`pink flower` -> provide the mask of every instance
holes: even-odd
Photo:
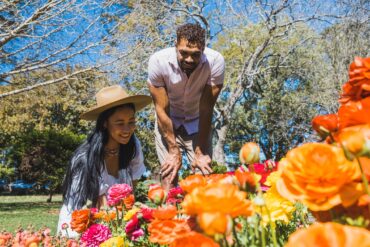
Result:
[[[131,235],[133,232],[139,228],[139,221],[137,217],[137,214],[136,214],[130,219],[132,220],[128,221],[125,227],[125,231],[127,235]]]
[[[140,228],[138,229],[133,232],[132,232],[131,236],[131,240],[134,241],[135,241],[140,237],[144,235],[144,233],[143,229]]]
[[[141,214],[143,219],[147,222],[151,221],[153,218],[153,209],[148,207],[142,207],[140,211]]]
[[[93,224],[83,233],[80,240],[84,244],[88,247],[97,247],[103,242],[110,238],[112,235],[108,227],[100,224]]]
[[[168,192],[167,198],[165,203],[174,204],[182,202],[183,196],[184,196],[184,192],[181,187],[174,187],[176,188],[171,188]]]
[[[131,194],[132,190],[132,188],[127,184],[116,184],[109,188],[108,193],[108,204],[111,206],[115,206],[120,204],[122,199],[123,199]]]

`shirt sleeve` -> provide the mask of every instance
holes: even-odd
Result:
[[[144,159],[141,145],[139,140],[135,137],[136,139],[136,153],[135,157],[131,160],[130,165],[132,174],[132,178],[133,180],[137,180],[141,178],[141,176],[145,173],[146,169],[146,168],[144,164]]]
[[[209,85],[213,85],[211,86],[218,85],[222,85],[224,81],[225,62],[223,56],[220,54],[219,53],[214,62],[214,63],[211,68],[211,72],[210,79],[207,83]]]
[[[158,87],[164,87],[165,85],[164,79],[163,77],[161,65],[160,65],[158,57],[157,58],[156,54],[154,54],[150,57],[148,65],[148,81],[147,79],[148,84]]]

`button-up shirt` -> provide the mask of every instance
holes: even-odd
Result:
[[[149,60],[148,71],[148,83],[156,87],[165,87],[168,95],[170,108],[170,117],[176,129],[183,125],[189,135],[198,132],[199,120],[199,102],[205,85],[218,85],[223,84],[224,78],[224,71],[225,65],[223,56],[218,52],[209,48],[205,48],[200,62],[196,68],[191,74],[189,78],[180,68],[178,61],[175,47],[171,47],[159,51],[153,54]]]

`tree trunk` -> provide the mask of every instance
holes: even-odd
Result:
[[[218,138],[215,146],[213,152],[213,159],[217,161],[217,163],[224,164],[225,166],[225,156],[224,147],[226,140],[227,131],[229,126],[228,125],[224,125],[219,129],[217,129],[215,130],[217,134]]]
[[[49,198],[47,200],[48,203],[52,202],[53,191],[50,191],[49,196]]]

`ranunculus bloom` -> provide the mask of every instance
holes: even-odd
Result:
[[[293,203],[286,199],[281,196],[278,192],[276,188],[276,183],[281,176],[280,172],[277,171],[270,174],[267,179],[266,184],[271,187],[263,195],[264,202],[266,207],[269,209],[267,213],[266,209],[256,205],[254,210],[259,213],[262,217],[262,221],[265,225],[269,223],[270,219],[273,223],[279,220],[284,222],[288,224],[294,211],[295,211],[295,207]]]
[[[345,150],[349,152],[354,156],[368,155],[369,152],[370,154],[370,147],[367,147],[367,144],[370,140],[370,124],[365,124],[367,125],[358,125],[346,128],[343,129],[334,135],[334,137],[335,141],[345,148]]]
[[[240,191],[236,185],[228,184],[224,184],[214,183],[216,184],[211,184],[204,187],[196,188],[190,193],[186,195],[182,204],[184,211],[189,215],[196,215],[207,212],[210,213],[215,213],[219,212],[224,214],[229,215],[233,218],[239,216],[250,216],[252,213],[252,205],[250,201],[246,199],[246,192]]]
[[[165,190],[158,184],[153,184],[149,186],[148,197],[150,200],[158,205],[161,204],[164,199],[165,195]]]
[[[81,233],[85,231],[88,227],[91,222],[90,219],[90,209],[83,209],[79,210],[76,210],[72,212],[71,221],[70,225],[72,230],[77,231],[75,232]]]
[[[131,240],[134,241],[135,241],[139,238],[144,235],[144,233],[143,229],[140,228],[132,232],[131,236]]]
[[[113,237],[107,240],[101,244],[100,245],[99,247],[113,247],[111,246],[120,247],[127,247],[128,245],[125,241],[123,237],[119,236],[115,237]]]
[[[259,162],[260,158],[260,148],[257,143],[252,142],[248,142],[243,145],[239,153],[239,156],[241,163],[246,164],[253,164]]]
[[[292,201],[300,201],[314,211],[328,210],[337,205],[341,204],[344,206],[348,206],[354,203],[363,192],[362,184],[355,181],[360,179],[360,171],[357,162],[347,160],[342,149],[331,145],[319,143],[308,143],[289,151],[286,157],[280,162],[279,169],[281,172],[281,177],[277,182],[277,189],[282,196]]]
[[[170,219],[174,218],[177,214],[177,210],[176,206],[172,205],[168,205],[163,207],[158,207],[158,208],[153,210],[152,216],[157,219],[164,220]]]
[[[176,239],[170,246],[171,247],[219,247],[219,243],[214,242],[214,240],[199,233],[193,231]]]
[[[110,238],[112,234],[111,234],[110,230],[107,226],[99,224],[92,224],[82,235],[80,241],[88,246],[89,246],[93,247],[98,246],[105,241]]]
[[[278,162],[270,161],[272,160],[267,160],[263,163],[257,163],[253,164],[254,172],[262,177],[258,180],[261,185],[262,190],[264,191],[268,190],[269,186],[265,184],[267,178],[270,174],[278,169]]]
[[[125,214],[123,219],[125,220],[123,221],[130,221],[128,220],[133,219],[131,218],[141,210],[138,208],[134,208],[126,212],[126,214]]]
[[[289,238],[288,242],[284,247],[329,247],[333,246],[338,247],[343,247],[370,246],[370,231],[358,227],[348,226],[330,222],[330,223],[321,224],[319,223],[312,225],[306,229],[302,229],[298,230],[292,234]]]
[[[128,209],[132,209],[133,206],[135,202],[135,198],[133,194],[131,194],[129,195],[123,199],[124,204],[127,210]]]
[[[130,236],[132,233],[133,232],[139,228],[140,224],[139,220],[138,219],[137,214],[136,214],[130,219],[132,220],[128,221],[125,227],[125,230],[126,234]]]
[[[230,217],[223,213],[219,213],[218,212],[214,213],[202,213],[197,216],[197,220],[199,225],[203,230],[206,234],[212,236],[216,234],[226,234],[226,233],[228,229],[228,225],[231,224],[231,217]]]
[[[332,133],[338,130],[338,119],[337,114],[330,114],[326,115],[320,115],[313,118],[312,122],[312,126],[315,131],[322,137],[324,138],[330,134],[328,133]]]
[[[7,246],[8,242],[10,242],[10,241],[12,238],[12,234],[8,233],[0,233],[0,246]]]
[[[235,172],[235,176],[237,179],[241,187],[241,188],[245,189],[247,186],[247,185],[251,187],[255,187],[257,182],[257,179],[253,173],[244,171],[241,171],[241,169],[237,169]]]
[[[141,217],[147,222],[151,221],[153,218],[153,211],[154,209],[147,207],[142,207],[140,210]]]
[[[185,193],[190,193],[194,188],[199,187],[205,186],[207,184],[206,180],[204,176],[199,174],[193,174],[195,175],[191,175],[180,181],[179,184],[183,191],[187,192]]]
[[[168,192],[167,196],[166,203],[175,204],[181,202],[183,198],[184,192],[182,188],[180,187],[174,187],[176,188],[171,188]]]
[[[358,101],[349,101],[348,103],[341,105],[338,111],[338,123],[339,129],[341,129],[352,126],[357,125],[366,124],[370,124],[370,97],[368,97]]]
[[[108,223],[109,222],[115,219],[116,217],[116,212],[110,211],[112,212],[100,211],[98,212],[97,212],[93,214],[92,213],[92,217],[94,221],[97,220],[102,220]]]
[[[128,196],[132,193],[132,188],[127,184],[116,184],[112,186],[111,186],[108,191],[108,204],[111,206],[115,206],[120,204],[122,200]]]
[[[214,183],[227,183],[232,184],[233,182],[233,176],[225,173],[226,174],[210,174],[205,176],[207,184],[208,185]]]
[[[348,82],[343,85],[343,92],[341,96],[340,102],[345,103],[351,100],[358,100],[370,96],[370,57],[366,58],[355,57],[354,63],[351,63],[349,70],[349,76],[350,78]]]
[[[150,242],[155,243],[157,243],[163,245],[170,244],[177,238],[190,232],[191,230],[186,220],[182,219],[160,220],[154,219],[148,226],[148,230],[150,235],[149,238]]]

